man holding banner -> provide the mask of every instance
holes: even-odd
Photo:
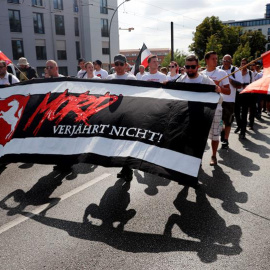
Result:
[[[181,76],[176,82],[197,83],[210,84],[215,85],[215,82],[210,78],[206,72],[200,74],[198,71],[199,67],[198,63],[198,59],[195,55],[191,55],[186,58],[185,69],[186,67],[186,74]],[[212,155],[210,165],[212,166],[217,165],[217,161],[216,154],[219,140],[219,136],[221,129],[222,126],[220,125],[222,116],[222,110],[220,102],[219,103],[215,112],[215,114],[210,131],[209,135],[209,139],[213,140],[212,141]],[[216,90],[214,90],[218,93],[224,92],[224,90],[218,85],[216,85]]]

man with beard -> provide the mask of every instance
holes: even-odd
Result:
[[[17,76],[20,81],[24,81],[28,79],[28,80],[33,78],[37,78],[38,76],[35,69],[32,67],[31,67],[26,58],[22,57],[18,59],[18,66],[20,70],[20,71],[17,75]]]
[[[221,93],[222,91],[221,87],[215,84],[215,82],[209,77],[205,74],[202,74],[198,72],[199,67],[198,60],[197,56],[193,55],[190,55],[186,57],[185,64],[186,74],[179,76],[181,77],[177,79],[177,82],[190,83],[196,83],[205,84],[216,85],[216,89],[214,90],[218,93]],[[212,134],[216,134],[218,132],[220,125],[221,119],[221,115],[217,109],[215,113],[215,114],[210,131],[209,136],[209,140],[210,138],[213,142],[213,138]],[[217,165],[216,152],[216,144],[212,145],[212,156],[210,164],[212,166]]]

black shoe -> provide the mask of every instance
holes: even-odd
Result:
[[[241,128],[239,127],[237,127],[234,132],[234,133],[238,133],[239,132]]]
[[[221,148],[224,149],[228,149],[229,147],[229,145],[228,140],[224,139],[224,142],[223,140]]]
[[[250,125],[249,130],[254,130],[253,126],[251,126]]]
[[[240,134],[239,137],[241,139],[246,139],[245,134]]]
[[[117,174],[117,178],[120,178],[125,180],[126,181],[131,181],[133,178],[133,170],[128,167],[123,167],[121,171]]]
[[[225,139],[224,138],[225,134],[225,130],[222,130],[221,133],[221,141],[222,143]]]

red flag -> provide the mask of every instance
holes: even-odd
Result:
[[[266,94],[270,94],[270,51],[268,51],[261,55],[263,62],[263,77],[248,85],[241,93],[253,93]]]
[[[0,52],[0,60],[1,60],[5,61],[7,65],[13,62],[1,51]]]
[[[131,74],[132,72],[135,76],[139,71],[139,66],[142,65],[146,68],[148,65],[147,58],[148,60],[149,55],[151,55],[151,53],[144,43],[140,51],[133,67],[131,71]]]

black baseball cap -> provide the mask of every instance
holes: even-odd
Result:
[[[125,56],[121,54],[119,54],[114,57],[114,62],[118,62],[125,63],[127,62],[127,60]]]

